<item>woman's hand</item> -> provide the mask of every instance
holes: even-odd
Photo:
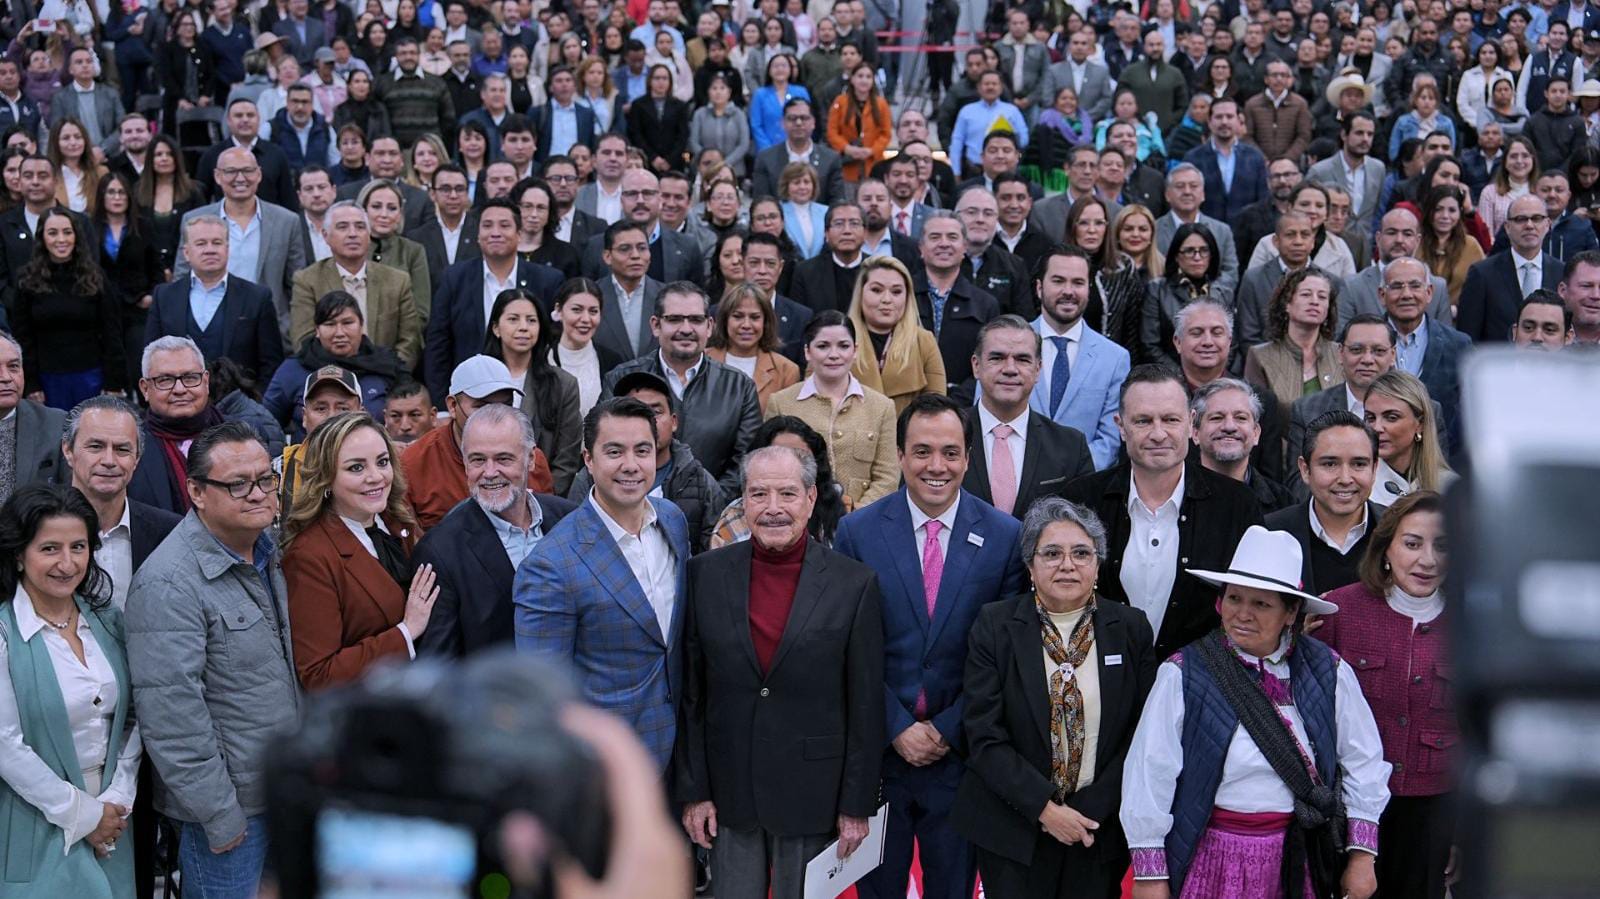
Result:
[[[125,817],[128,813],[128,807],[112,803],[103,803],[102,816],[96,828],[84,838],[100,858],[109,855],[110,848],[126,828],[127,824]]]
[[[436,585],[436,574],[431,564],[424,564],[415,573],[408,593],[403,622],[414,641],[426,631],[439,591]]]
[[[1134,883],[1132,895],[1133,899],[1170,899],[1170,890],[1167,880],[1141,880]]]
[[[1043,829],[1059,842],[1066,845],[1080,843],[1087,848],[1094,844],[1093,831],[1098,830],[1099,824],[1066,805],[1050,802],[1046,806],[1039,819]]]
[[[1375,857],[1367,852],[1356,850],[1350,852],[1345,871],[1341,883],[1344,899],[1368,899],[1378,890],[1375,874]]]

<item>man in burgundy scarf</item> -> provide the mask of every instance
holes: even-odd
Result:
[[[147,445],[128,488],[129,496],[138,501],[181,515],[187,514],[190,505],[186,489],[188,449],[193,439],[206,429],[226,421],[221,412],[210,404],[209,379],[203,354],[191,339],[167,335],[147,345],[142,362],[139,388],[149,408],[143,426]]]
[[[816,466],[810,456],[777,446],[755,450],[745,458],[743,504],[752,539],[695,557],[688,562],[683,707],[675,755],[673,794],[684,806],[683,823],[692,840],[711,851],[711,869],[718,896],[727,899],[800,899],[807,862],[837,837],[842,858],[864,840],[877,806],[877,788],[884,744],[883,638],[879,591],[872,569],[807,538],[807,526],[816,497]]]

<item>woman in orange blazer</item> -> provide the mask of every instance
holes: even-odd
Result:
[[[882,160],[892,137],[893,123],[889,105],[878,91],[874,68],[863,61],[850,72],[848,88],[837,97],[829,110],[827,124],[827,138],[830,145],[843,156],[842,172],[845,179],[854,182],[866,177],[876,163]]]
[[[296,670],[304,689],[311,690],[353,680],[379,660],[414,658],[414,642],[426,630],[438,591],[431,566],[425,564],[411,577],[408,559],[421,534],[405,499],[404,478],[396,462],[398,451],[382,427],[364,412],[351,412],[327,420],[310,434],[300,467],[302,484],[283,523],[283,561]]]
[[[747,283],[732,289],[719,300],[714,329],[708,344],[707,356],[749,375],[756,383],[759,404],[764,416],[769,395],[799,382],[801,373],[795,363],[779,354],[780,345],[776,312],[759,288]]]

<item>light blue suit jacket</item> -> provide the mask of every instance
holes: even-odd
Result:
[[[813,258],[824,249],[824,233],[827,207],[813,201],[805,210],[791,202],[786,201],[781,204],[785,225],[785,232],[798,249],[803,260]],[[797,224],[798,216],[808,215],[812,224],[812,237],[808,242]]]
[[[1085,326],[1076,362],[1071,368],[1068,387],[1057,409],[1049,409],[1050,388],[1048,371],[1042,371],[1030,398],[1030,407],[1060,424],[1076,429],[1087,437],[1096,468],[1102,470],[1115,462],[1121,442],[1120,432],[1115,421],[1121,387],[1131,368],[1131,357],[1127,350]],[[1043,334],[1042,317],[1031,322],[1035,331]]]
[[[519,565],[513,588],[515,640],[518,651],[544,654],[570,665],[586,700],[629,721],[664,771],[670,757],[676,734],[676,709],[682,677],[681,629],[686,598],[685,571],[690,552],[685,517],[672,502],[651,498],[660,525],[665,529],[675,560],[677,591],[668,635],[662,635],[656,613],[590,499],[563,518]]]

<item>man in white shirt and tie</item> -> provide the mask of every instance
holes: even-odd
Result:
[[[1508,342],[1522,299],[1540,288],[1555,290],[1565,272],[1565,264],[1543,251],[1543,240],[1550,227],[1550,219],[1544,200],[1536,195],[1530,194],[1514,199],[1507,213],[1505,228],[1511,252],[1495,254],[1475,264],[1469,269],[1459,297],[1455,327],[1475,342]]]
[[[1096,122],[1108,119],[1112,102],[1112,85],[1109,71],[1105,65],[1092,59],[1094,48],[1094,32],[1086,26],[1069,37],[1068,58],[1051,66],[1040,83],[1034,102],[1040,109],[1053,107],[1055,96],[1062,87],[1071,86],[1078,95],[1079,107]]]

